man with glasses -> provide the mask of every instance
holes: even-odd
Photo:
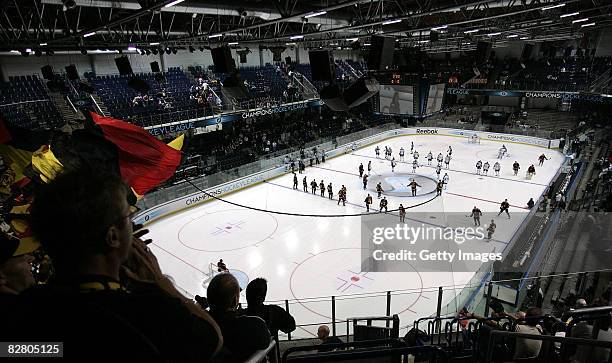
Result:
[[[27,290],[22,294],[28,310],[21,315],[37,328],[27,333],[28,341],[62,341],[65,345],[65,358],[84,361],[92,359],[107,360],[125,360],[137,357],[141,360],[156,361],[164,360],[207,361],[221,348],[222,342],[219,328],[209,315],[192,301],[182,296],[174,287],[171,281],[163,275],[155,257],[141,238],[147,230],[135,231],[131,219],[138,210],[128,201],[135,201],[129,188],[117,175],[109,175],[90,168],[80,168],[60,175],[37,192],[31,210],[31,228],[51,258],[56,273],[52,283]]]

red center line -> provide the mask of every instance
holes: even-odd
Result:
[[[450,192],[445,192],[445,194],[453,195],[470,199],[472,199],[487,202],[495,204],[501,204],[501,202],[494,201],[475,197],[458,194]],[[527,207],[523,207],[510,204],[510,206],[517,208],[524,209],[528,209]]]

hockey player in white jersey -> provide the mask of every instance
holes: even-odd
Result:
[[[483,173],[484,175],[488,175],[488,171],[490,167],[490,165],[488,161],[483,164]]]
[[[449,165],[451,160],[451,155],[449,154],[445,157],[444,161],[446,169],[449,169]]]
[[[482,174],[481,173],[482,164],[483,164],[481,160],[478,160],[476,164],[476,174],[478,175]]]
[[[431,151],[430,151],[427,156],[428,164],[429,165],[431,165],[432,159],[433,161],[433,156]]]
[[[495,175],[498,176],[499,176],[499,173],[501,168],[499,162],[496,162],[493,167],[495,172]]]
[[[437,161],[439,166],[441,166],[442,162],[443,162],[444,158],[442,154],[443,153],[439,153],[437,157]]]
[[[449,179],[449,177],[447,173],[445,173],[442,179],[442,180],[444,184],[444,189],[446,190],[448,185]]]

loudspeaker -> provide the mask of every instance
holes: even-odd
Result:
[[[128,86],[133,89],[141,93],[147,93],[150,89],[150,87],[147,82],[137,77],[132,77],[128,82]]]
[[[573,47],[569,46],[571,47],[566,47],[564,52],[564,56],[566,57],[570,57],[573,49]]]
[[[154,73],[159,73],[160,71],[159,63],[156,61],[150,63],[151,71]]]
[[[238,99],[245,98],[249,98],[249,92],[240,76],[240,74],[236,71],[230,75],[223,80],[223,89],[225,94]]]
[[[316,50],[314,51],[310,51],[309,54],[310,65],[312,73],[312,79],[315,81],[327,81],[332,82],[335,78],[335,66],[332,52],[327,50]]]
[[[475,53],[475,59],[480,63],[484,63],[489,59],[491,50],[492,48],[492,43],[479,41],[477,44],[477,47]]]
[[[384,70],[388,68],[388,66],[392,65],[393,59],[393,54],[395,46],[395,39],[391,37],[385,37],[376,35],[371,37],[370,44],[370,52],[368,58],[368,70]]]
[[[547,51],[546,53],[546,57],[550,58],[554,58],[556,54],[557,50],[557,48],[553,46],[550,46]]]
[[[247,63],[247,54],[245,53],[240,53],[239,55],[240,59],[240,63],[245,64],[243,63]]]
[[[232,72],[235,68],[235,64],[233,59],[231,55],[231,51],[229,47],[219,47],[211,49],[211,53],[212,55],[215,72],[220,73],[228,73]]]
[[[322,88],[319,93],[321,99],[331,110],[336,111],[347,111],[349,108],[342,97],[340,89],[337,85],[329,85]]]
[[[522,60],[526,60],[530,58],[534,47],[532,44],[525,44],[523,48],[521,58]]]
[[[121,57],[115,58],[115,62],[120,75],[129,75],[133,73],[129,60],[127,56],[123,56]]]
[[[367,101],[371,97],[375,95],[380,90],[380,86],[378,82],[374,79],[364,79],[362,78],[353,84],[348,88],[344,92],[343,98],[346,104],[349,108],[355,107]]]
[[[66,72],[67,76],[70,80],[78,80],[79,78],[79,76],[75,65],[72,64],[65,67]]]
[[[87,83],[83,81],[79,81],[78,85],[80,90],[87,93],[91,94],[94,93],[94,89]]]
[[[430,31],[429,37],[431,42],[438,41],[439,39],[439,33],[435,31]]]
[[[292,63],[292,60],[290,56],[289,56],[285,58],[285,62],[288,66],[289,65]]]
[[[41,71],[44,79],[51,80],[53,79],[53,70],[51,66],[50,65],[46,65],[46,66],[41,67]]]

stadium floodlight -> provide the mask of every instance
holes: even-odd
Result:
[[[394,19],[396,20],[391,20],[383,22],[382,25],[388,25],[402,22],[402,19]]]
[[[560,18],[571,17],[571,16],[575,16],[581,14],[578,12],[573,12],[575,13],[564,14],[560,15]]]
[[[540,10],[543,10],[544,11],[553,9],[563,7],[567,4],[563,3],[560,3],[562,4],[559,4],[551,6],[545,7]]]
[[[573,19],[572,24],[577,23],[584,22],[589,20],[589,18],[584,18],[580,19],[574,20]]]
[[[172,1],[172,2],[165,5],[163,6],[166,8],[176,5],[184,1],[185,0],[174,0],[176,1]]]
[[[328,12],[326,11],[319,11],[321,12],[317,12],[309,14],[304,16],[304,18],[308,18],[324,15]]]

